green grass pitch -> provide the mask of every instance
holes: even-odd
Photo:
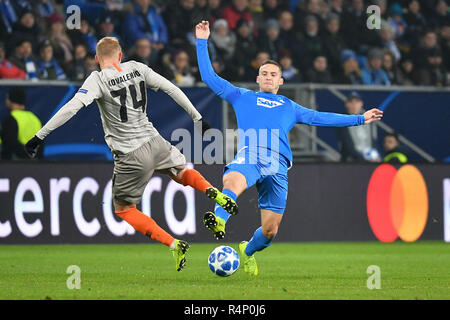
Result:
[[[191,244],[186,268],[181,272],[176,272],[171,254],[165,246],[156,244],[88,245],[0,245],[0,299],[227,299],[404,299],[450,299],[450,245],[443,242],[426,242],[406,243],[398,242],[387,244],[376,242],[342,243],[275,243],[265,251],[256,254],[260,273],[257,278],[249,278],[244,272],[242,267],[231,277],[221,278],[210,272],[207,263],[208,253],[221,242],[206,244]],[[68,290],[66,282],[69,276],[66,272],[68,265],[78,265],[81,270],[81,289]],[[367,289],[367,267],[376,264],[381,270],[381,289]],[[238,244],[231,244],[236,250]]]

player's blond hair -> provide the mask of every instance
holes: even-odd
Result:
[[[96,55],[101,59],[109,58],[114,57],[114,56],[122,51],[118,39],[114,37],[105,37],[98,41],[98,42],[96,46]]]

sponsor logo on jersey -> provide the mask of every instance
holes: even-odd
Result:
[[[274,108],[283,105],[285,101],[281,98],[278,99],[278,101],[268,99],[260,97],[257,97],[257,105],[260,106],[268,108]]]
[[[80,93],[87,94],[88,92],[88,90],[83,88],[81,88],[77,91]]]

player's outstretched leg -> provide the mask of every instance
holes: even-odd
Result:
[[[214,201],[224,209],[228,213],[232,215],[236,215],[238,211],[238,208],[235,200],[224,192],[220,192],[217,188],[213,187],[197,170],[193,169],[186,168],[177,176],[181,179],[181,183],[186,186],[188,185],[206,194],[208,198],[212,199]]]
[[[175,239],[157,224],[154,219],[149,217],[137,209],[135,205],[125,206],[126,210],[117,210],[120,205],[116,205],[116,213],[119,217],[128,222],[134,229],[143,234],[169,247],[173,253],[176,260],[176,270],[179,271],[183,268],[186,262],[186,257],[185,259],[186,252],[189,246],[185,241]]]
[[[224,219],[217,216],[212,212],[208,212],[204,215],[203,220],[205,227],[209,229],[217,240],[223,239],[225,235],[225,226],[226,222]]]
[[[189,245],[186,241],[176,239],[174,242],[173,248],[170,249],[176,262],[176,269],[177,271],[181,271],[184,267],[186,262],[186,254],[190,246]]]
[[[232,191],[225,189],[221,192],[216,188],[215,187],[211,187],[206,189],[206,194],[207,196],[218,204],[227,213],[231,215],[235,215],[238,213],[238,209],[237,205],[235,201],[236,200],[236,196]]]
[[[204,217],[203,221],[205,226],[211,231],[216,239],[223,239],[225,235],[225,227],[226,223],[231,215],[226,209],[222,207],[218,204],[216,204],[214,212],[207,212]],[[223,177],[223,182],[224,188],[222,193],[236,202],[237,197],[247,188],[247,182],[246,178],[242,173],[233,171],[226,173]]]
[[[218,240],[223,239],[225,235],[225,227],[226,223],[231,215],[223,207],[216,203],[214,212],[207,212],[204,216],[203,221],[205,226],[213,233],[214,237]],[[235,193],[228,189],[224,189],[222,194],[224,194],[235,202],[237,197]]]

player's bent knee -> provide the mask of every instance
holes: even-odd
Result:
[[[276,226],[267,226],[269,227],[264,227],[262,228],[262,232],[264,236],[270,239],[273,239],[276,235],[278,231],[278,227]]]
[[[235,172],[230,172],[223,177],[223,183],[224,189],[228,189],[232,191],[237,195],[241,194],[245,188],[246,190],[247,184],[245,178],[243,175]]]
[[[179,183],[182,183],[183,177],[186,172],[187,168],[185,166],[184,168],[180,170],[175,174],[177,175],[172,174],[168,174],[170,175],[172,179]]]
[[[135,207],[135,205],[131,203],[126,204],[122,204],[120,203],[114,202],[115,213],[118,214],[120,212],[128,211],[129,210],[134,207]]]

